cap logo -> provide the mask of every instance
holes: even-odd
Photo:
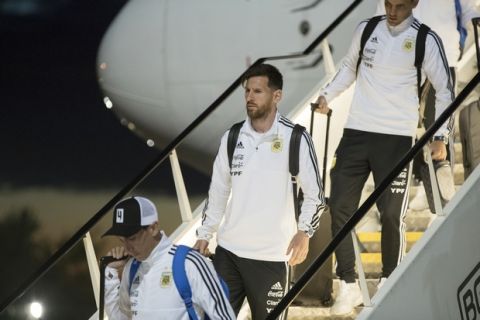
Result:
[[[116,223],[123,223],[124,221],[124,209],[122,208],[118,208],[116,211]]]

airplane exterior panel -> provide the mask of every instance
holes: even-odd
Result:
[[[141,138],[155,140],[155,146],[161,148],[174,138],[203,111],[252,63],[260,57],[284,55],[303,51],[350,2],[346,0],[322,0],[318,6],[302,10],[295,10],[311,3],[310,1],[264,0],[132,0],[127,3],[104,36],[97,59],[99,83],[104,93],[113,103],[113,110],[124,124],[129,124]],[[219,145],[211,142],[217,141],[230,125],[246,118],[243,94],[241,87],[226,101],[183,145],[184,152],[179,154],[180,158],[207,173]],[[272,62],[284,75],[284,96],[278,108],[284,114],[288,114],[325,75],[320,48],[315,53],[306,58]],[[346,51],[350,42],[335,38],[334,53],[339,60]],[[349,39],[358,21],[353,18],[343,27]],[[301,23],[309,25],[309,32],[301,34]],[[363,15],[370,10],[365,5],[361,10]],[[198,157],[206,157],[206,161],[198,161]],[[188,154],[187,159],[181,154]]]

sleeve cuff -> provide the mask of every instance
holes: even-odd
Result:
[[[117,269],[107,266],[105,269],[105,279],[108,281],[115,281],[119,280],[119,275]]]
[[[196,232],[196,236],[198,240],[203,240],[210,241],[212,238],[213,237],[212,234],[203,230],[202,231],[199,227]]]
[[[432,138],[432,142],[435,141],[441,141],[446,145],[447,145],[449,141],[448,136],[442,135],[437,135]]]
[[[314,234],[315,230],[310,226],[305,224],[306,223],[299,223],[298,228],[299,231],[301,231],[305,232],[308,236],[310,239]]]

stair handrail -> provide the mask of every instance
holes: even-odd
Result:
[[[114,206],[117,203],[135,188],[155,170],[183,140],[207,118],[221,104],[231,95],[242,82],[244,76],[248,70],[266,61],[271,61],[301,58],[307,56],[364,0],[355,0],[302,52],[285,55],[259,58],[248,68],[208,107],[194,120],[174,139],[162,150],[158,156],[145,167],[145,169],[132,180],[112,198],[69,239],[34,272],[0,304],[0,314],[2,314],[7,307],[19,298],[28,290],[49,270],[82,239],[84,235],[100,221]]]
[[[338,232],[333,237],[329,243],[316,259],[311,264],[270,313],[265,320],[273,320],[280,316],[285,309],[289,307],[292,302],[311,279],[345,237],[350,235],[351,232],[357,224],[365,215],[385,190],[398,175],[423,147],[434,135],[444,122],[448,120],[461,104],[475,88],[480,81],[480,72],[478,72],[459,94],[449,106],[430,127],[396,165],[392,170],[376,188]]]

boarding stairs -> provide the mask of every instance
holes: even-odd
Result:
[[[208,116],[210,107],[181,134],[164,149],[169,153],[162,152],[157,159],[142,172],[135,180],[130,183],[114,197],[83,227],[57,252],[47,262],[41,269],[28,279],[26,283],[13,294],[11,299],[1,305],[0,312],[22,294],[30,288],[31,284],[37,280],[77,243],[79,239],[83,239],[90,271],[95,299],[98,305],[99,280],[98,261],[90,236],[89,231],[97,222],[113,208],[114,204],[130,192],[142,182],[144,178],[156,169],[158,165],[168,157],[170,161],[176,188],[182,223],[170,236],[175,242],[192,245],[195,240],[194,230],[199,226],[203,202],[192,211],[181,172],[181,168],[176,154],[175,148],[195,126]],[[380,270],[380,246],[379,242],[380,234],[376,222],[376,211],[374,206],[358,225],[356,232],[360,241],[361,259],[366,278],[366,285],[369,297],[374,296]],[[326,37],[328,29],[321,42],[326,76],[310,93],[288,116],[295,122],[309,126],[310,112],[309,103],[315,99],[320,87],[324,85],[333,75],[336,69]],[[332,140],[329,145],[327,164],[331,162],[331,158],[338,143],[348,110],[345,106],[350,104],[352,92],[352,87],[334,101],[333,107],[336,111],[332,117]],[[427,210],[419,211],[409,210],[406,218],[408,251],[420,240],[431,221],[432,214]],[[312,308],[298,307],[289,308],[289,319],[336,319],[329,314],[328,308],[316,307]],[[317,152],[324,149],[321,134],[324,130],[325,122],[318,114],[318,124],[313,135]],[[455,181],[460,189],[463,182],[463,173],[461,165],[461,159],[457,158],[455,169]],[[373,191],[373,185],[367,183],[362,201]],[[363,308],[358,308],[355,313],[340,319],[354,319]],[[412,187],[411,198],[418,192],[417,187]],[[239,77],[227,91],[239,84]],[[248,312],[244,312],[242,318],[249,319]],[[329,194],[329,183],[327,178],[326,193]],[[338,285],[338,281],[334,281],[334,293]],[[319,154],[317,159],[322,162],[323,157]],[[461,155],[456,145],[457,157]],[[95,314],[90,319],[95,319],[99,316]],[[217,108],[216,101],[211,107]],[[343,105],[336,109],[336,104]],[[336,112],[343,108],[344,112]],[[359,3],[363,1],[353,1]]]
[[[377,209],[374,205],[356,227],[356,232],[361,257],[362,267],[366,280],[366,285],[370,298],[375,295],[382,268],[381,257],[381,226],[379,222],[379,214]],[[422,185],[415,184],[412,180],[409,197],[411,202],[418,194],[423,200],[424,208],[408,208],[405,219],[406,227],[407,255],[410,250],[422,237],[424,233],[437,216],[430,211]],[[294,307],[289,307],[289,319],[355,319],[358,313],[362,310],[363,306],[357,307],[353,313],[349,315],[336,317],[330,314],[329,309],[321,306],[315,307]],[[453,170],[456,190],[460,189],[464,182],[464,174],[462,148],[457,114],[455,121],[455,158]],[[466,49],[464,57],[457,69],[458,79],[466,79],[471,74],[471,70],[476,63],[475,46],[472,41]],[[373,179],[370,175],[365,186],[360,203],[364,202],[374,189]],[[339,98],[342,102],[334,101],[332,108],[341,107],[352,102],[348,92]],[[294,120],[308,127],[307,117],[293,113]],[[314,140],[317,152],[323,149],[322,138],[314,134]],[[478,96],[478,92],[469,97],[462,105],[465,106]],[[334,297],[339,285],[339,279],[334,279],[333,285]],[[459,80],[458,87],[458,93],[462,90],[466,83]],[[330,158],[334,149],[338,144],[337,140],[329,152]],[[335,263],[331,272],[335,276]],[[316,132],[322,132],[323,128],[319,128]],[[306,104],[302,112],[307,110]],[[317,155],[321,161],[321,155]],[[327,183],[327,195],[328,193],[328,181]],[[315,100],[313,96],[310,100]]]

